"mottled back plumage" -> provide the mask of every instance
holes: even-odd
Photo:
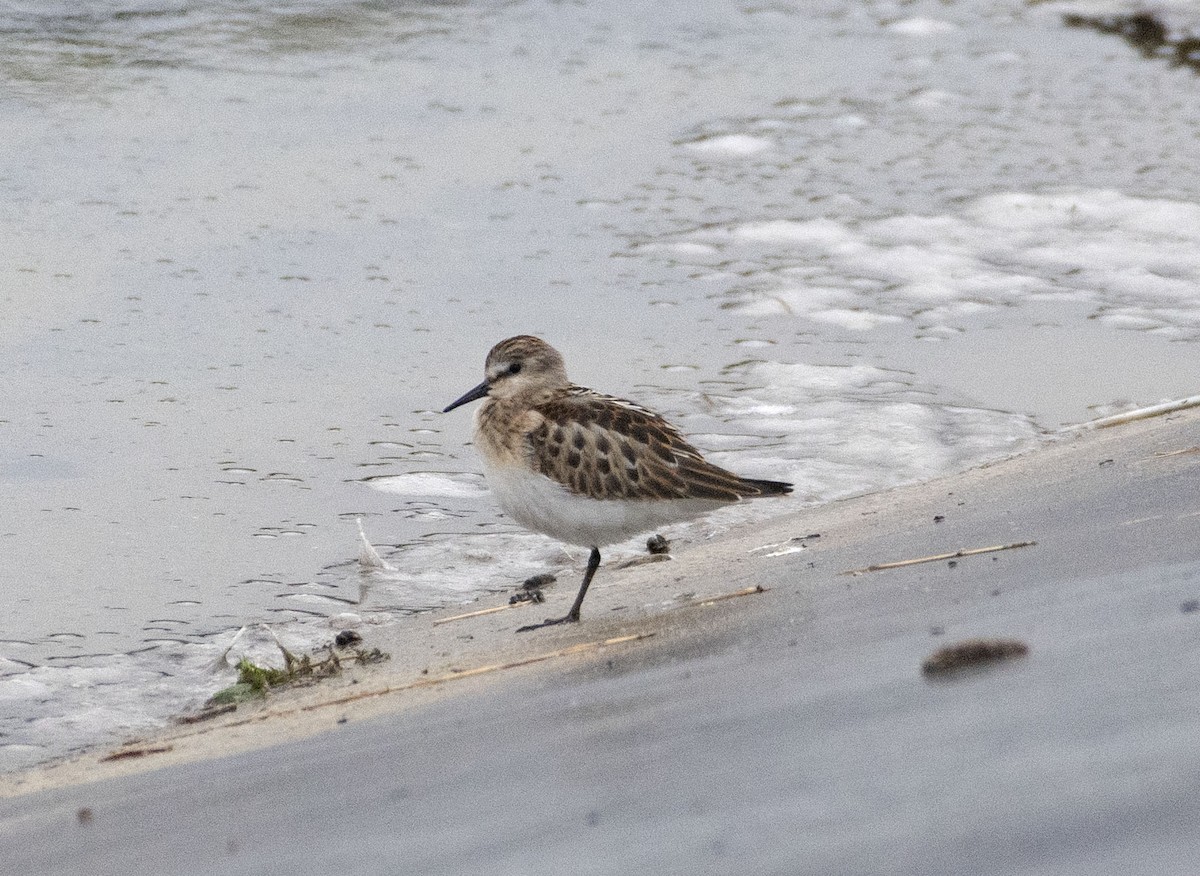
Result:
[[[526,434],[527,454],[537,470],[578,494],[601,500],[617,499],[634,500],[700,499],[733,503],[745,497],[764,495],[765,488],[710,463],[665,419],[631,402],[574,385],[555,398],[531,407],[542,421]]]

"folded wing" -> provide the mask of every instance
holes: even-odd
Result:
[[[790,492],[790,484],[745,479],[706,461],[666,420],[634,403],[575,387],[569,395],[534,407],[542,422],[528,433],[526,448],[535,467],[546,476],[564,485],[574,493],[604,500],[615,499],[635,500],[694,499],[731,503],[747,497]]]

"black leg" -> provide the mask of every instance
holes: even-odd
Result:
[[[516,632],[525,632],[559,624],[580,622],[580,609],[591,581],[601,561],[601,556],[598,548],[592,547],[584,578],[571,608],[567,615],[559,618],[547,619],[542,623],[523,626],[517,629]]]

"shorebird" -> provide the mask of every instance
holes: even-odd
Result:
[[[503,511],[523,527],[591,550],[585,574],[568,614],[520,628],[518,632],[580,620],[581,605],[601,560],[600,549],[670,523],[688,520],[746,498],[790,494],[792,484],[740,477],[709,462],[665,418],[635,403],[570,383],[561,354],[537,336],[521,335],[498,342],[486,356],[484,381],[445,408],[444,413],[475,400],[486,399],[474,415],[474,442],[483,458],[486,480]]]

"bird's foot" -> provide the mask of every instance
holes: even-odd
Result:
[[[570,613],[562,617],[545,619],[542,623],[527,625],[517,628],[516,633],[529,632],[551,626],[559,625],[567,623],[579,623],[579,614],[575,613]]]

